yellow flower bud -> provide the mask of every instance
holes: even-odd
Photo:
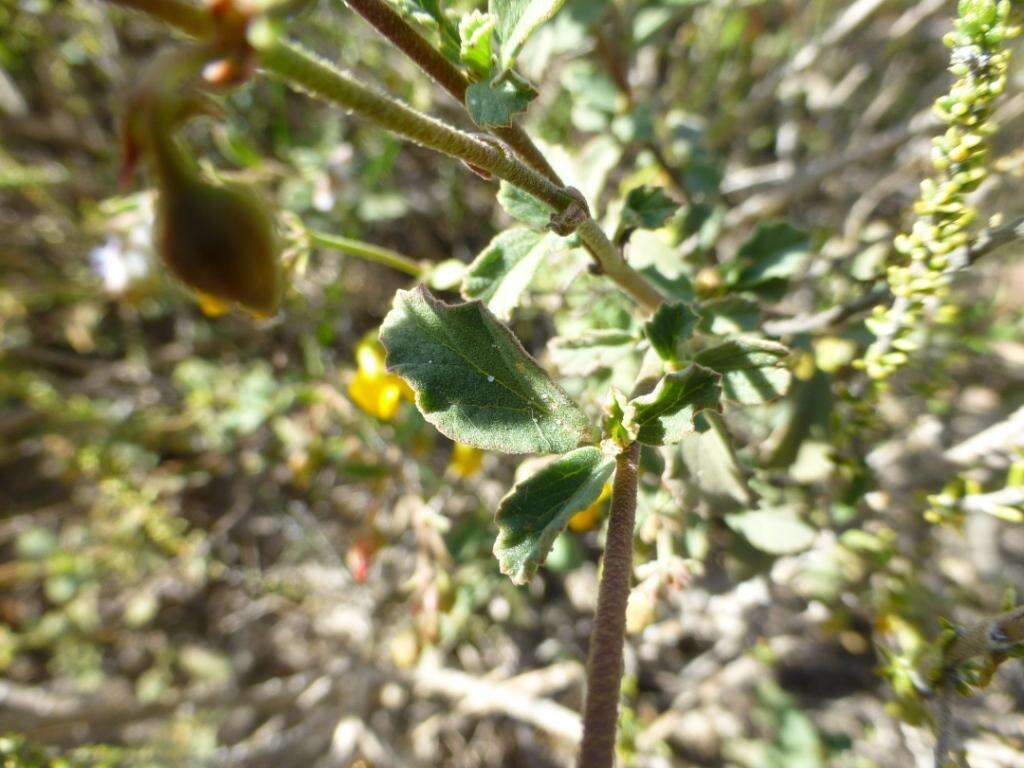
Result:
[[[605,502],[611,495],[612,485],[607,482],[603,487],[599,497],[587,508],[578,512],[571,517],[568,524],[569,529],[578,533],[591,530],[599,525],[604,512]]]
[[[358,367],[348,386],[348,393],[350,397],[361,410],[384,421],[390,421],[396,416],[403,399],[412,401],[413,393],[401,378],[387,372],[385,364],[383,348],[374,336],[368,335],[357,346],[355,355]]]
[[[449,464],[449,469],[458,477],[467,478],[477,473],[482,467],[484,452],[477,448],[460,443],[455,443]]]

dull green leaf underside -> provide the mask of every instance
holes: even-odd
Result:
[[[463,280],[462,294],[465,298],[482,300],[497,317],[507,321],[515,308],[519,305],[521,296],[532,280],[538,268],[548,255],[561,247],[564,239],[553,233],[541,233],[522,227],[514,227],[495,236],[468,267]]]
[[[684,436],[680,443],[680,456],[682,460],[686,482],[698,495],[718,511],[734,511],[748,506],[753,497],[746,481],[745,474],[732,447],[730,438],[721,419],[716,414],[700,413],[694,419],[696,430]]]
[[[788,348],[779,343],[751,337],[738,337],[722,344],[702,351],[695,356],[695,362],[722,374],[722,382],[725,396],[742,404],[751,405],[766,403],[786,393],[791,381],[791,374],[786,363],[789,352]]]
[[[637,344],[637,337],[629,331],[617,329],[599,329],[587,331],[576,337],[556,337],[550,341],[548,347],[551,360],[558,371],[567,376],[587,376],[599,370],[611,368],[624,356],[633,351]]]
[[[510,126],[514,116],[526,110],[530,102],[536,95],[535,91],[510,79],[496,81],[483,81],[474,83],[466,89],[466,107],[474,122],[482,128],[505,127]]]
[[[801,519],[794,510],[784,507],[776,507],[725,515],[725,521],[729,527],[742,534],[753,547],[767,553],[775,555],[793,554],[808,548],[814,542],[815,530]]]
[[[511,67],[517,55],[531,34],[544,23],[553,17],[562,6],[566,0],[489,0],[488,10],[498,17],[497,30],[501,42],[500,51],[500,65],[503,70]]]
[[[511,332],[480,302],[447,305],[434,298],[424,287],[414,290],[397,292],[393,307],[381,326],[380,338],[387,351],[387,367],[407,381],[416,393],[416,405],[426,419],[445,435],[454,440],[484,449],[509,453],[561,453],[595,440],[594,430],[585,414],[528,354]]]
[[[514,487],[501,501],[496,516],[499,532],[493,549],[501,571],[517,584],[526,583],[544,561],[558,535],[563,532],[572,515],[590,506],[598,497],[614,466],[614,460],[603,455],[598,448],[589,446],[566,453]]]
[[[637,440],[648,445],[664,445],[677,443],[686,435],[694,432],[694,417],[700,410],[711,409],[720,410],[721,375],[707,368],[694,364],[683,370],[670,373],[663,377],[653,391],[630,402],[626,416],[627,426],[635,432]]]
[[[554,209],[526,192],[503,180],[500,184],[497,199],[502,208],[515,220],[539,231],[546,231],[552,213],[554,213]]]

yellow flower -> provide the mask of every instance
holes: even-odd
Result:
[[[395,417],[403,398],[412,401],[413,393],[401,378],[387,372],[385,364],[383,348],[375,338],[367,336],[358,344],[355,355],[358,367],[348,386],[348,394],[358,407],[367,413],[387,422]]]
[[[604,501],[610,497],[612,488],[611,484],[606,483],[603,488],[598,498],[589,506],[585,509],[578,512],[571,517],[568,524],[571,531],[578,532],[584,532],[593,529],[599,524],[604,512]]]
[[[484,452],[474,447],[459,443],[455,443],[449,464],[449,468],[456,476],[464,478],[470,477],[479,471],[483,463]]]

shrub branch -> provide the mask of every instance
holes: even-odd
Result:
[[[361,83],[352,75],[340,69],[293,41],[274,39],[264,44],[259,51],[262,67],[293,86],[351,111],[393,133],[487,171],[538,198],[560,213],[573,206],[578,206],[578,197],[550,180],[503,149],[421,113],[401,102]],[[601,269],[645,310],[653,311],[664,298],[646,279],[627,264],[619,250],[612,245],[598,225],[588,215],[578,229],[580,238],[597,261]],[[203,11],[180,0],[107,0],[115,4],[145,11],[189,33],[201,33],[212,28]]]
[[[396,11],[383,0],[343,0],[346,4],[373,26],[380,34],[398,48],[423,71],[440,85],[460,104],[465,105],[466,91],[470,83],[467,77],[441,53],[424,38]],[[513,122],[508,126],[494,127],[490,131],[505,143],[525,162],[558,186],[563,186],[563,182],[531,139],[520,126]]]
[[[591,634],[587,673],[587,683],[582,742],[577,764],[578,768],[611,768],[614,761],[621,679],[623,671],[623,647],[625,632],[625,616],[632,570],[632,553],[638,482],[639,444],[633,443],[617,456],[610,512],[594,626]]]

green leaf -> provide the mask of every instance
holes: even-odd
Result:
[[[706,333],[719,336],[737,334],[757,330],[761,315],[760,310],[756,303],[737,296],[729,296],[702,303],[697,310],[700,317],[699,329]]]
[[[498,17],[497,31],[501,41],[500,63],[502,70],[511,67],[521,48],[532,33],[545,22],[552,18],[563,5],[566,0],[489,0],[488,10]]]
[[[645,332],[653,348],[663,360],[675,363],[678,359],[679,346],[690,338],[700,318],[683,302],[660,305],[650,320],[645,323]]]
[[[637,441],[650,445],[662,445],[678,443],[685,435],[694,432],[694,418],[697,412],[707,409],[721,410],[720,400],[721,394],[720,375],[710,369],[693,364],[682,370],[665,375],[651,393],[633,399],[629,404],[626,415],[626,428],[634,427]]]
[[[494,548],[501,572],[509,576],[515,584],[525,584],[544,560],[557,536],[563,532],[572,515],[586,508],[596,500],[614,467],[614,460],[605,456],[597,447],[583,447],[561,456],[524,481],[517,484],[501,501],[496,516],[499,532]]]
[[[749,337],[738,337],[722,344],[702,351],[695,356],[695,361],[722,374],[725,396],[743,404],[753,405],[768,402],[784,394],[791,382],[791,374],[785,362],[790,350],[783,345],[775,342]]]
[[[718,511],[733,510],[749,504],[752,496],[722,420],[718,415],[709,412],[697,414],[694,421],[696,428],[695,432],[685,435],[680,444],[680,454],[687,484]]]
[[[514,115],[523,112],[536,95],[536,91],[524,84],[511,79],[503,79],[499,81],[483,81],[471,84],[466,91],[466,105],[471,117],[478,126],[484,128],[509,126]]]
[[[637,228],[654,230],[664,225],[680,208],[679,204],[668,197],[661,187],[643,186],[632,189],[626,196],[620,216],[617,240],[625,233]]]
[[[594,431],[586,415],[526,352],[508,328],[500,323],[480,302],[448,305],[435,299],[422,285],[418,290],[397,292],[393,307],[381,326],[380,338],[387,351],[388,368],[406,380],[416,393],[416,405],[426,419],[448,438],[484,449],[508,453],[563,452],[594,440]]]
[[[613,367],[623,356],[636,348],[637,337],[629,331],[614,329],[601,329],[588,331],[577,337],[557,337],[551,340],[548,347],[552,362],[561,373],[568,376],[588,376],[596,371]]]
[[[459,34],[461,41],[460,57],[463,64],[477,77],[481,79],[487,79],[490,73],[492,60],[492,35],[497,19],[493,14],[481,13],[477,8],[462,18],[459,25]]]
[[[465,274],[461,292],[466,299],[481,299],[499,319],[508,320],[512,312],[519,304],[520,297],[532,280],[538,267],[546,257],[561,246],[564,239],[553,233],[542,234],[523,227],[515,227],[499,234],[486,246],[469,266]]]
[[[685,271],[685,262],[678,248],[666,241],[667,235],[662,231],[637,230],[630,236],[627,247],[627,254],[630,264],[658,287],[671,301],[693,302],[695,296],[693,287]]]
[[[629,403],[628,399],[618,388],[613,386],[610,391],[604,410],[603,431],[606,436],[622,447],[626,447],[637,439],[637,425],[631,421],[633,410]]]
[[[814,529],[801,520],[793,509],[782,507],[776,507],[726,515],[725,520],[728,526],[743,535],[752,546],[764,552],[775,555],[793,554],[808,548],[813,542],[816,534]]]
[[[810,240],[806,232],[782,221],[761,223],[752,235],[741,246],[731,267],[726,273],[726,280],[735,290],[775,289],[794,275],[803,267],[810,250]]]
[[[527,225],[534,229],[542,231],[546,230],[554,209],[526,192],[514,186],[503,180],[500,185],[497,199],[502,208],[515,220]]]

